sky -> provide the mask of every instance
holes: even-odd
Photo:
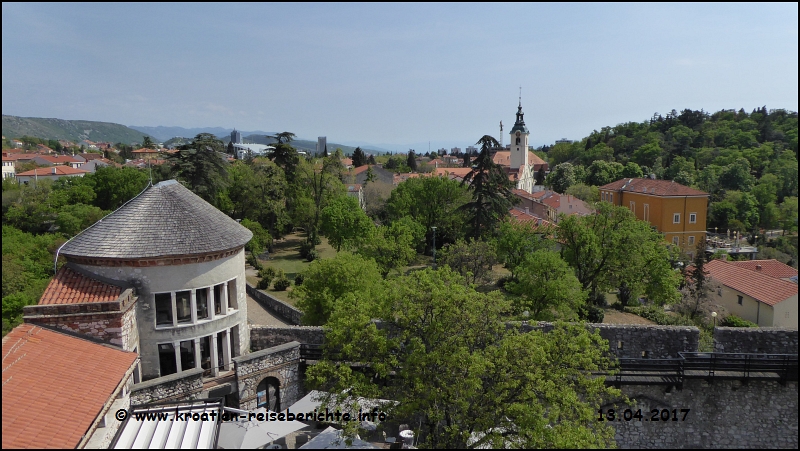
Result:
[[[798,4],[726,3],[692,4],[294,4],[70,4],[2,3],[2,114],[113,122],[136,126],[227,127],[243,130],[290,131],[305,140],[327,135],[328,142],[370,144],[399,151],[429,143],[435,148],[471,145],[486,133],[499,139],[499,122],[503,120],[506,144],[522,89],[522,104],[531,145],[551,144],[559,138],[581,139],[600,127],[650,119],[653,114],[688,108],[709,111],[762,107],[798,110]]]

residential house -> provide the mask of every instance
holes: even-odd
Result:
[[[353,168],[353,160],[350,158],[343,158],[341,159],[341,163],[345,168],[345,169],[349,170]]]
[[[555,229],[555,224],[552,222],[532,214],[528,210],[523,210],[517,207],[514,207],[509,210],[511,220],[517,222],[531,225],[534,231],[539,231],[545,233],[552,233]]]
[[[88,140],[82,140],[78,145],[78,146],[82,146],[87,149],[90,149],[94,150],[98,149],[98,147],[96,143],[92,141]]]
[[[629,208],[637,218],[648,222],[658,231],[662,233],[668,242],[680,247],[688,255],[693,256],[698,242],[705,240],[708,202],[709,194],[671,181],[645,178],[622,179],[600,187],[601,200]]]
[[[113,161],[103,158],[101,159],[94,159],[87,162],[82,165],[80,168],[90,173],[95,173],[98,168],[110,166],[114,165]]]
[[[741,266],[722,260],[711,260],[705,264],[705,268],[711,278],[722,285],[714,297],[716,303],[724,308],[726,312],[757,324],[762,327],[777,327],[798,328],[798,284],[768,275],[757,269],[752,269],[747,266]]]
[[[37,152],[41,154],[52,154],[56,152],[51,148],[45,145],[41,144],[37,144]]]
[[[13,178],[15,175],[15,167],[16,159],[10,156],[2,155],[2,176],[3,180],[9,178]]]
[[[545,219],[552,222],[557,222],[557,210],[550,205],[541,201],[542,200],[534,196],[541,193],[539,192],[532,194],[520,189],[511,190],[517,197],[519,201],[518,207],[531,214],[537,217]]]
[[[21,148],[25,145],[24,144],[23,142],[19,140],[13,139],[12,141],[11,139],[11,144],[16,148]]]
[[[575,215],[586,216],[594,213],[594,209],[587,203],[571,195],[562,194],[549,190],[543,190],[532,194],[533,198],[551,207],[555,214],[555,222],[559,221],[559,215],[563,214],[564,216]]]
[[[768,259],[764,260],[732,261],[731,264],[758,272],[774,278],[776,278],[797,283],[798,270],[781,262],[774,259]]]
[[[146,160],[155,159],[159,158],[160,154],[160,150],[157,149],[142,148],[132,151],[134,159],[142,159]]]
[[[47,180],[56,180],[63,177],[82,177],[89,172],[88,171],[67,166],[62,165],[60,166],[55,166],[42,168],[38,168],[16,174],[17,182],[27,184],[33,181],[49,179]]]
[[[40,155],[32,160],[39,165],[44,166],[49,166],[68,165],[74,168],[79,168],[84,163],[79,159],[71,157],[73,156],[61,155]]]
[[[2,340],[3,363],[2,374],[3,423],[2,448],[60,448],[95,449],[108,447],[120,425],[116,412],[129,409],[132,376],[138,362],[138,354],[62,332],[31,324],[22,324],[13,329]]]

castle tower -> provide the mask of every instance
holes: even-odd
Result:
[[[521,104],[521,98],[516,115],[516,121],[510,132],[510,169],[517,169],[523,166],[527,167],[529,165],[528,158],[528,149],[529,131],[525,125],[523,115]]]

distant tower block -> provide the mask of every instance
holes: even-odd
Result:
[[[327,147],[327,143],[326,142],[327,140],[325,136],[320,136],[317,143],[316,152],[318,155],[322,155],[325,151]]]
[[[235,129],[231,132],[231,142],[235,144],[241,144],[242,140],[241,133]]]

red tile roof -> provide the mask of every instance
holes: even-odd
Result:
[[[371,165],[363,165],[361,166],[352,168],[351,171],[353,175],[357,175],[368,170],[370,166]]]
[[[122,291],[120,287],[104,283],[78,273],[67,267],[62,267],[48,285],[39,302],[39,305],[56,304],[72,304],[102,302],[112,302],[119,298]]]
[[[554,226],[552,222],[516,208],[513,208],[509,210],[512,220],[522,223],[527,224],[531,224],[534,230],[541,228],[544,232],[544,229],[548,229]]]
[[[510,151],[497,151],[493,156],[494,163],[504,166],[510,166]],[[528,151],[528,162],[529,166],[547,165],[547,163],[535,154],[535,153]]]
[[[708,196],[709,194],[677,183],[673,181],[663,180],[655,180],[647,178],[624,178],[600,187],[600,190],[619,191],[624,187],[624,191],[646,193],[661,196]]]
[[[462,179],[473,170],[470,168],[437,168],[434,172],[436,175]]]
[[[157,153],[160,151],[157,149],[144,148],[140,148],[131,152],[134,153]]]
[[[30,324],[21,324],[2,339],[3,366],[2,371],[2,448],[75,448],[138,357],[135,353],[126,352]]]
[[[754,260],[730,262],[731,264],[761,273],[771,277],[781,279],[793,277],[798,275],[798,270],[774,259],[770,259],[768,260]]]
[[[82,174],[88,173],[88,171],[68,166],[57,166],[41,168],[37,168],[32,170],[16,174],[17,177],[24,176],[37,176],[41,177],[46,176],[58,176]]]
[[[730,288],[772,306],[798,294],[798,285],[791,282],[779,279],[720,260],[712,260],[704,265],[710,276]]]

